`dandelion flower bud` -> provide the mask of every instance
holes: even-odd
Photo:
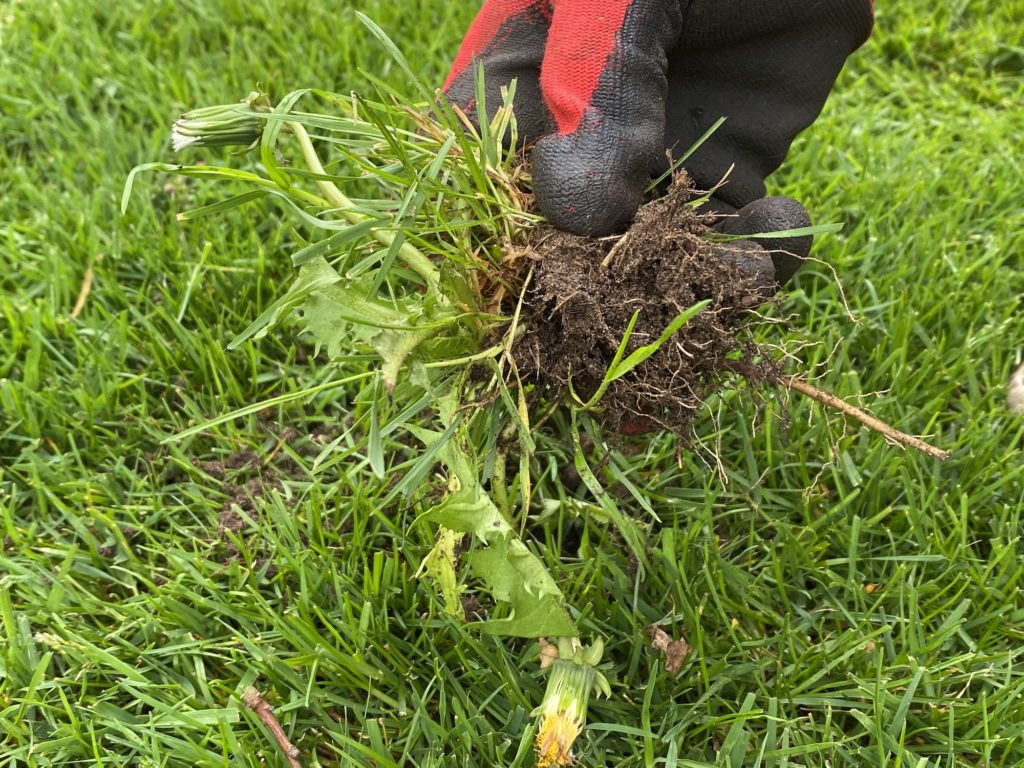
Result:
[[[186,113],[173,125],[171,135],[173,150],[178,151],[190,146],[201,147],[232,146],[251,147],[260,141],[266,121],[260,115],[271,111],[271,105],[264,93],[252,92],[241,102],[198,109]]]

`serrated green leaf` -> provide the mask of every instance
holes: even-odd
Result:
[[[373,337],[370,342],[374,349],[381,357],[383,362],[382,371],[383,380],[389,392],[395,387],[401,367],[417,347],[430,338],[438,331],[435,327],[425,327],[416,331],[405,332],[391,331],[384,332]]]
[[[496,598],[505,601],[514,601],[516,593],[523,589],[531,598],[540,599],[549,596],[561,597],[561,591],[539,558],[530,551],[522,541],[513,535],[506,535],[487,547],[473,552],[469,557],[474,564],[479,566],[490,575],[486,577]],[[513,566],[510,570],[505,565],[505,561]]]
[[[427,519],[457,531],[474,535],[483,542],[489,542],[508,534],[512,529],[495,504],[477,485],[462,487],[448,495],[427,513]]]
[[[302,305],[311,294],[341,280],[340,276],[323,258],[311,262],[300,269],[299,275],[285,294],[280,297],[243,331],[227,345],[231,351],[250,339],[260,339],[293,311]]]
[[[411,302],[394,302],[368,297],[365,291],[366,281],[362,280],[352,281],[338,281],[312,293],[305,307],[306,330],[313,335],[317,342],[328,349],[328,354],[333,357],[342,354],[341,341],[355,334],[359,337],[368,340],[383,330],[410,331],[418,330],[415,324],[420,312]],[[354,332],[348,325],[358,326],[361,330]]]
[[[509,604],[513,614],[508,618],[472,623],[470,627],[486,633],[522,637],[561,636],[577,636],[578,631],[564,606],[561,592],[541,560],[535,555],[513,533],[464,557],[473,573],[485,582],[489,591],[495,599]]]
[[[466,432],[468,427],[464,426],[439,447],[437,455],[448,471],[454,490],[426,514],[427,519],[453,530],[470,534],[489,545],[465,556],[465,562],[475,576],[483,580],[494,599],[509,605],[513,615],[507,618],[475,623],[470,626],[484,632],[509,636],[529,637],[575,635],[577,631],[565,607],[561,591],[544,564],[517,536],[509,523],[479,482],[479,468]],[[435,447],[440,434],[429,430],[410,429],[429,448]]]
[[[469,316],[464,313],[456,314],[451,310],[442,310],[421,296],[404,299],[380,299],[371,291],[372,279],[368,277],[354,280],[341,280],[309,293],[304,305],[304,330],[312,335],[318,350],[324,347],[331,358],[349,353],[355,344],[367,344],[381,357],[384,382],[389,391],[395,386],[401,367],[417,347],[435,336],[443,329]]]

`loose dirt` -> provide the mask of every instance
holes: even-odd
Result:
[[[750,240],[726,245],[710,242],[709,217],[698,213],[688,203],[695,197],[686,177],[675,179],[668,194],[642,207],[631,229],[621,238],[592,239],[543,228],[533,238],[534,276],[525,301],[531,317],[527,334],[519,341],[515,354],[520,370],[547,387],[565,393],[570,384],[584,400],[597,390],[635,313],[640,312],[626,351],[655,342],[676,316],[703,299],[711,304],[687,324],[647,361],[612,384],[600,402],[604,425],[625,434],[647,431],[658,426],[683,434],[707,395],[740,363],[747,379],[777,380],[777,373],[746,333],[752,311],[770,299],[776,289],[769,255]]]

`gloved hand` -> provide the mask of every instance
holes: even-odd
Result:
[[[476,61],[484,62],[488,107],[501,104],[500,87],[517,78],[515,106],[521,138],[533,142],[533,187],[542,213],[558,228],[581,234],[602,235],[624,229],[632,219],[648,181],[667,167],[666,149],[679,157],[722,115],[728,119],[688,161],[685,168],[699,188],[711,189],[735,166],[716,194],[715,209],[729,215],[722,227],[731,233],[746,234],[806,226],[809,222],[803,207],[788,198],[765,198],[764,178],[780,166],[795,136],[816,119],[846,58],[869,36],[873,21],[872,0],[488,0],[468,31],[444,87],[450,100],[467,110],[473,109]],[[776,277],[781,283],[791,275],[802,260],[781,254],[775,258]],[[771,245],[772,250],[793,250],[799,258],[810,248],[810,237]]]

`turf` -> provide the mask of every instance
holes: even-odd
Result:
[[[250,683],[265,693],[308,766],[532,766],[526,734],[544,685],[533,643],[476,637],[457,626],[413,573],[431,543],[414,500],[381,505],[388,489],[358,453],[341,460],[359,412],[352,390],[324,385],[337,376],[291,328],[229,354],[225,345],[281,293],[291,273],[285,254],[296,236],[273,205],[236,210],[222,220],[178,225],[175,211],[216,199],[217,189],[150,177],[125,218],[116,212],[124,177],[135,163],[168,157],[167,120],[186,108],[241,98],[258,82],[276,94],[305,84],[345,91],[367,87],[363,70],[400,85],[402,77],[343,6],[299,0],[67,1],[49,4],[12,1],[0,10],[0,766],[285,766],[268,732],[239,701]],[[817,263],[803,270],[775,314],[790,324],[761,334],[796,351],[792,367],[844,397],[863,398],[877,416],[953,451],[946,464],[899,450],[807,402],[737,387],[710,403],[685,451],[669,437],[590,449],[606,486],[649,526],[649,569],[641,580],[584,486],[571,482],[572,450],[561,422],[540,438],[538,499],[564,503],[564,514],[538,516],[529,531],[589,633],[607,637],[613,697],[593,703],[580,759],[593,766],[1016,766],[1024,761],[1024,600],[1022,422],[1003,410],[1004,383],[1019,356],[1024,238],[1023,1],[907,2],[879,7],[877,34],[849,65],[822,117],[797,143],[771,188],[802,199],[817,219],[846,225],[816,247]],[[476,4],[359,2],[402,46],[425,78],[439,81]],[[654,622],[695,649],[676,677],[666,674],[642,629]],[[207,419],[262,404],[191,439],[164,441]],[[79,312],[73,311],[88,274],[92,285]]]

